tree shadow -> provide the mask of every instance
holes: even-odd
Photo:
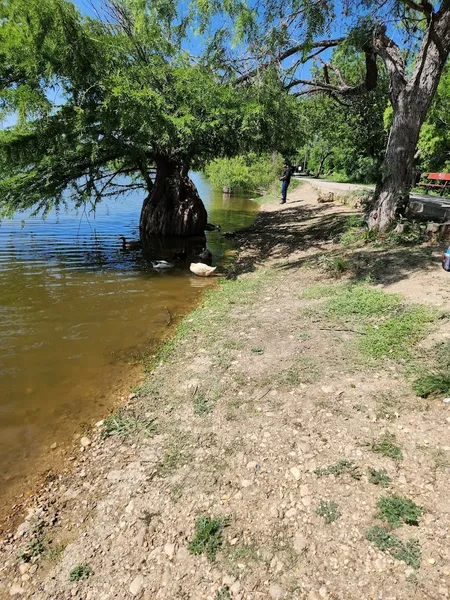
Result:
[[[344,274],[351,280],[360,280],[368,277],[379,284],[388,285],[407,278],[416,271],[433,270],[438,266],[438,260],[433,254],[438,248],[431,246],[415,245],[387,247],[381,244],[374,244],[345,246],[338,243],[340,235],[345,232],[349,225],[349,216],[360,214],[356,211],[340,210],[335,205],[330,213],[330,206],[322,205],[317,206],[300,205],[273,212],[262,211],[258,216],[253,226],[234,232],[234,242],[240,253],[237,261],[229,275],[231,277],[254,271],[257,265],[269,260],[279,261],[278,268],[287,271],[298,268],[315,266],[332,275]],[[332,271],[338,265],[340,270]]]

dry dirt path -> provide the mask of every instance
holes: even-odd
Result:
[[[364,315],[343,325],[326,314],[326,302],[346,289],[324,271],[343,250],[333,241],[351,212],[341,207],[317,204],[314,189],[305,185],[290,195],[287,206],[265,205],[253,228],[235,237],[239,253],[236,267],[237,279],[227,281],[184,321],[173,342],[162,348],[161,361],[120,413],[76,443],[72,472],[49,479],[16,534],[2,541],[0,552],[0,597],[39,600],[106,600],[135,598],[149,600],[321,600],[438,600],[450,597],[450,434],[450,406],[439,399],[421,400],[412,393],[406,357],[372,360],[358,346],[367,332]],[[448,307],[450,285],[436,265],[435,255],[420,247],[404,260],[404,249],[381,250],[365,247],[352,254],[356,268],[343,275],[347,282],[371,269],[377,276],[375,290],[398,290],[408,298]],[[412,501],[409,524],[386,526],[376,503],[393,495]],[[446,319],[417,345],[425,348],[450,340]]]

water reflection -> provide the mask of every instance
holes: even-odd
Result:
[[[52,442],[70,438],[82,423],[102,416],[117,398],[111,398],[111,388],[128,387],[130,374],[130,361],[143,347],[154,346],[167,332],[169,311],[172,323],[196,302],[205,287],[212,285],[211,280],[196,277],[189,273],[190,256],[207,245],[214,255],[213,264],[221,260],[229,246],[217,231],[190,242],[177,240],[157,241],[144,251],[122,251],[120,235],[132,240],[137,237],[141,197],[132,197],[99,205],[96,217],[64,212],[49,215],[46,221],[20,214],[17,220],[1,222],[0,234],[0,502],[12,502],[12,496],[23,487],[24,476],[48,468],[58,453],[48,451]],[[214,193],[203,179],[197,175],[195,181],[208,209],[210,222],[221,224],[223,233],[251,223],[256,206],[245,198],[222,197],[222,192]],[[186,245],[187,256],[168,272],[156,272],[149,261],[171,257]]]

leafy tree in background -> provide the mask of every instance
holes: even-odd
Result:
[[[383,119],[388,100],[387,76],[384,70],[380,68],[379,83],[376,89],[365,94],[340,98],[324,93],[319,93],[301,96],[300,110],[307,143],[299,152],[299,158],[311,170],[315,177],[319,177],[322,173],[332,172],[346,181],[373,182],[378,179],[387,137]],[[333,63],[337,65],[348,81],[352,81],[355,85],[364,73],[364,61],[352,53],[340,51],[334,53]]]
[[[0,209],[3,216],[32,207],[45,212],[63,202],[68,190],[76,206],[89,202],[93,206],[103,198],[142,189],[145,195],[140,220],[141,238],[153,235],[203,235],[207,219],[206,210],[187,172],[218,156],[229,156],[252,149],[259,151],[283,149],[292,144],[293,125],[284,136],[277,136],[278,127],[290,122],[294,103],[270,68],[256,84],[237,87],[225,81],[227,67],[215,34],[205,40],[203,55],[194,57],[186,51],[194,26],[205,32],[211,16],[209,4],[199,3],[186,10],[176,0],[107,0],[101,19],[82,18],[69,0],[3,0],[0,4],[0,103],[4,114],[18,112],[17,125],[0,132]],[[240,19],[246,10],[239,6]],[[226,7],[233,13],[231,1]]]
[[[277,66],[282,82],[295,94],[324,92],[332,96],[347,98],[375,90],[379,82],[380,62],[384,64],[389,80],[389,96],[393,111],[393,118],[369,224],[383,232],[395,219],[397,210],[408,197],[413,180],[414,157],[421,127],[425,120],[450,51],[450,0],[436,2],[425,0],[364,0],[336,2],[329,0],[287,0],[281,4],[275,0],[267,0],[264,4],[254,3],[256,17],[248,30],[249,52],[246,65],[241,59],[236,63],[240,74],[237,81],[243,84],[259,76],[260,72],[269,66]],[[348,81],[339,67],[326,58],[330,48],[349,48],[363,57],[366,65],[364,76],[357,84]],[[321,65],[320,74],[306,79],[301,69],[308,60],[316,60]],[[331,30],[341,35],[330,36]]]

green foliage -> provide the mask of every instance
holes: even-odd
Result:
[[[113,436],[117,436],[122,438],[131,437],[152,437],[156,432],[156,419],[151,419],[138,415],[127,409],[120,409],[117,413],[107,416],[104,421],[101,436],[104,439]]]
[[[324,468],[318,468],[313,472],[318,476],[324,476],[331,475],[338,476],[348,472],[354,472],[355,468],[354,462],[344,459],[343,459],[334,464]]]
[[[205,173],[213,185],[218,188],[227,187],[233,190],[252,191],[259,189],[267,190],[275,181],[279,181],[281,175],[283,159],[281,155],[275,154],[270,156],[266,155],[259,156],[253,153],[245,155],[228,158],[222,158],[216,159],[207,165],[205,169]]]
[[[380,469],[378,470],[374,468],[368,468],[369,475],[369,483],[383,487],[387,487],[391,484],[391,479],[388,475],[386,469]]]
[[[408,525],[412,525],[417,526],[419,517],[423,515],[423,508],[418,506],[411,500],[407,498],[393,494],[389,496],[380,498],[377,503],[379,511],[377,515],[378,518],[387,522],[391,528],[398,528],[404,523]]]
[[[446,372],[435,372],[423,375],[417,379],[413,384],[413,389],[418,396],[425,398],[432,396],[443,395],[450,395],[450,375]]]
[[[376,453],[383,455],[383,456],[391,458],[396,461],[403,460],[403,454],[400,446],[395,443],[396,439],[396,435],[390,432],[385,432],[381,438],[377,441],[372,443],[371,450]]]
[[[70,573],[69,579],[73,582],[87,580],[92,573],[92,569],[86,564],[82,564],[75,567]]]
[[[203,392],[197,392],[194,397],[193,403],[194,405],[194,413],[199,416],[205,416],[211,412],[213,408],[213,404],[206,396]]]
[[[215,600],[232,600],[232,597],[227,587],[223,587],[218,590],[218,591],[214,599]]]
[[[338,510],[338,506],[335,502],[331,501],[325,501],[321,500],[317,509],[316,510],[316,514],[324,518],[325,523],[329,524],[339,519],[341,515],[340,511]]]
[[[317,261],[319,268],[325,272],[333,277],[339,277],[348,270],[350,266],[348,260],[340,256],[320,255]]]
[[[222,544],[222,536],[223,530],[229,523],[229,518],[212,518],[208,516],[200,516],[196,521],[194,537],[188,545],[188,549],[193,555],[205,554],[209,560],[214,561],[217,553]]]
[[[418,540],[409,540],[405,542],[400,539],[397,535],[390,533],[380,526],[373,526],[367,531],[366,535],[367,539],[371,542],[380,550],[388,553],[394,558],[404,562],[415,569],[420,568],[421,558],[421,550]]]

